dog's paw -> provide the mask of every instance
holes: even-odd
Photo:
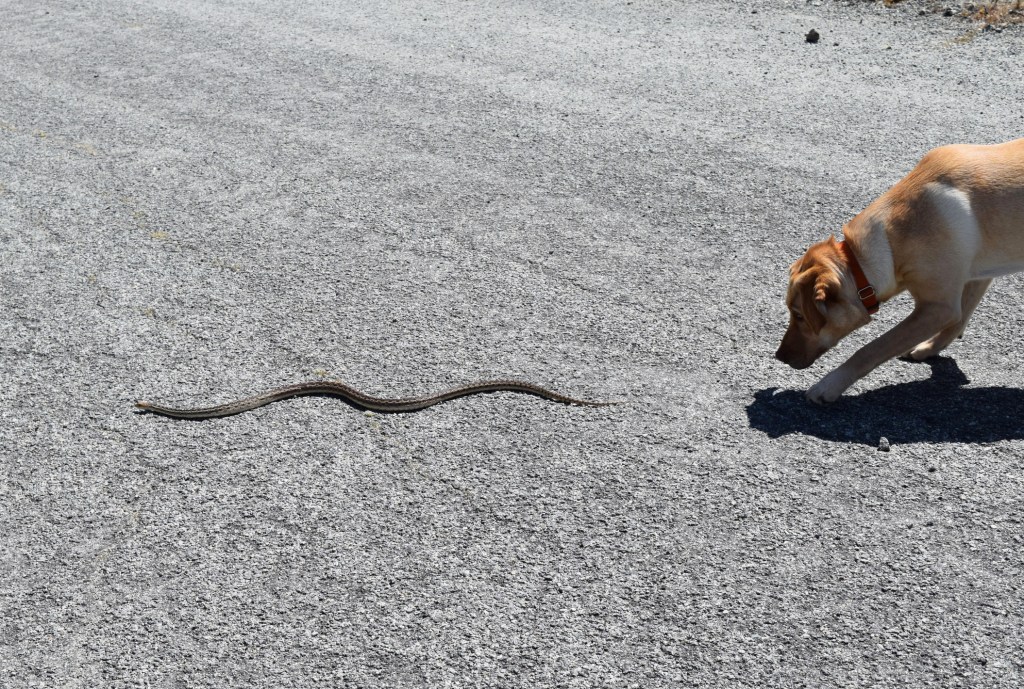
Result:
[[[938,355],[941,350],[933,343],[929,341],[919,345],[905,354],[902,358],[909,361],[921,362]]]
[[[837,370],[830,373],[817,383],[806,392],[806,398],[810,401],[816,404],[826,404],[831,403],[838,399],[847,388],[851,385],[853,381],[848,379],[841,371]]]

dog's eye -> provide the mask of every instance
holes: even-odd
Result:
[[[803,321],[804,319],[801,313],[797,312],[792,313],[794,320],[799,321]]]

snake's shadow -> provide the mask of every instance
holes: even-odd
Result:
[[[746,409],[750,425],[774,438],[793,433],[800,433],[828,440],[877,445],[882,435],[894,443],[945,442],[979,443],[1024,438],[1024,390],[1004,387],[967,388],[968,379],[951,358],[939,357],[924,362],[932,368],[930,379],[888,386],[853,396],[845,396],[832,405],[818,406],[806,401],[803,392],[768,388],[755,393],[754,400]]]

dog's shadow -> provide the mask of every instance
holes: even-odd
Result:
[[[978,443],[1024,438],[1024,390],[1004,387],[965,388],[968,380],[952,358],[940,357],[925,361],[932,369],[930,378],[922,381],[888,386],[853,396],[846,396],[829,406],[817,406],[807,401],[802,391],[780,391],[770,388],[755,393],[754,401],[746,408],[750,425],[774,438],[793,433],[800,433],[828,440],[877,445],[881,436],[895,443],[946,442]]]

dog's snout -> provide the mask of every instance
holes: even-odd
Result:
[[[812,354],[800,351],[796,351],[783,345],[774,354],[775,359],[783,363],[796,370],[801,370],[810,367],[824,350],[819,351]]]
[[[774,354],[775,359],[793,368],[802,368],[798,365],[800,357],[790,348],[787,348],[784,343]]]

